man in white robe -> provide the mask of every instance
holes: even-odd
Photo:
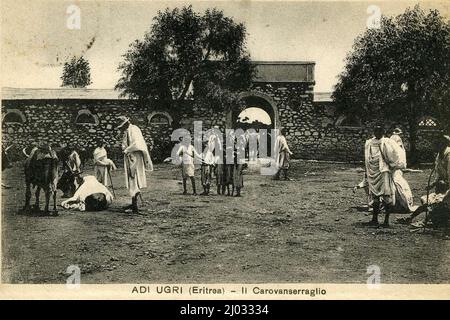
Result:
[[[146,171],[153,171],[153,166],[148,149],[141,131],[136,125],[131,124],[130,119],[124,116],[119,117],[120,122],[118,129],[124,130],[123,131],[122,149],[124,154],[124,165],[126,188],[127,188],[132,199],[132,204],[126,208],[127,212],[139,213],[137,202],[137,199],[142,189],[147,187],[146,175]]]
[[[275,146],[274,150],[275,150],[275,162],[277,170],[275,177],[276,180],[279,180],[280,178],[281,171],[284,171],[284,179],[289,181],[288,175],[288,171],[290,164],[290,156],[292,153],[288,146],[286,138],[284,134],[284,129],[280,129],[279,134],[276,139]]]
[[[366,174],[369,191],[369,195],[373,200],[373,216],[368,225],[378,226],[378,218],[381,202],[383,202],[385,210],[385,219],[382,227],[389,227],[389,214],[392,212],[404,211],[409,212],[415,209],[413,206],[413,197],[408,183],[403,177],[401,170],[406,168],[406,156],[403,148],[400,148],[397,143],[390,139],[384,137],[384,130],[380,127],[375,127],[374,132],[375,137],[366,141],[365,148],[365,158]]]

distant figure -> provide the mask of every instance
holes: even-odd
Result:
[[[77,209],[81,211],[99,211],[107,209],[110,204],[112,203],[113,197],[109,190],[102,184],[97,181],[96,177],[89,175],[82,178],[81,177],[77,177],[78,182],[80,186],[72,197],[62,202],[61,206],[67,209]]]
[[[10,161],[8,154],[8,150],[14,145],[12,144],[9,146],[4,148],[4,146],[2,143],[2,155],[1,159],[2,165],[2,172],[6,169],[10,168],[12,167],[11,160]],[[6,184],[2,181],[1,186],[2,184],[2,187],[7,189],[12,187]]]
[[[98,181],[104,185],[108,187],[111,183],[111,181],[109,181],[110,171],[117,170],[117,168],[112,160],[107,157],[107,152],[105,148],[105,142],[101,139],[97,141],[97,148],[93,151],[94,169],[95,175]]]
[[[141,131],[136,125],[131,124],[130,119],[124,116],[119,116],[120,123],[117,129],[119,129],[123,132],[122,147],[124,155],[124,165],[126,188],[127,188],[132,199],[132,204],[125,208],[125,212],[139,213],[137,199],[142,189],[147,187],[146,175],[146,171],[153,171],[153,166],[148,149]]]
[[[293,153],[290,151],[285,135],[285,131],[283,128],[279,130],[279,134],[276,139],[275,148],[275,156],[277,172],[275,176],[275,180],[280,180],[281,171],[284,171],[284,180],[290,180],[288,177],[288,170],[290,166],[290,157]]]
[[[248,151],[249,157],[249,162],[253,163],[257,161],[258,155],[258,149],[260,138],[260,134],[253,129],[248,133],[248,137],[249,153]]]
[[[398,127],[393,130],[393,134],[391,135],[390,139],[394,140],[401,148],[405,149],[404,146],[401,136],[402,134],[402,130]]]

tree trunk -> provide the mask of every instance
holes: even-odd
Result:
[[[410,113],[408,119],[409,117],[409,132],[410,146],[409,165],[413,167],[415,167],[419,165],[419,161],[417,151],[417,144],[418,136],[417,138],[418,126],[416,112],[413,100],[411,100],[410,103]]]

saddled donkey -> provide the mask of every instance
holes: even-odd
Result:
[[[24,150],[24,152],[27,157],[24,168],[26,189],[24,211],[29,212],[31,208],[30,206],[31,194],[31,188],[36,187],[35,195],[36,199],[34,210],[40,211],[39,204],[40,190],[44,190],[46,199],[44,211],[45,215],[49,213],[49,207],[50,197],[53,196],[53,214],[57,216],[56,203],[56,188],[58,177],[58,158],[55,151],[49,146],[41,146],[40,148],[34,147],[28,156]]]

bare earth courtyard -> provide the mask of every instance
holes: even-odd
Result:
[[[217,196],[213,184],[211,196],[182,196],[179,168],[169,165],[157,165],[154,172],[148,174],[149,187],[143,194],[144,204],[141,215],[125,214],[120,209],[130,201],[124,186],[123,170],[112,173],[117,198],[108,211],[92,213],[64,210],[59,206],[59,217],[43,217],[16,215],[24,203],[24,186],[22,169],[19,165],[4,172],[2,180],[13,188],[2,190],[2,283],[66,283],[66,268],[72,264],[81,267],[81,283],[166,283],[170,282],[201,283],[235,282],[240,283],[285,282],[346,283],[365,283],[367,278],[367,266],[378,265],[381,269],[381,281],[385,283],[450,283],[450,242],[439,233],[422,234],[410,231],[409,227],[395,223],[396,214],[391,217],[391,229],[373,229],[360,225],[371,218],[360,208],[365,203],[365,194],[361,189],[355,196],[349,187],[359,182],[362,176],[356,165],[295,161],[290,174],[294,181],[276,181],[249,170],[244,177],[243,198]],[[405,173],[417,202],[424,191],[430,170],[420,173]],[[198,170],[196,188],[201,189]],[[88,167],[84,173],[92,173],[92,168]]]

